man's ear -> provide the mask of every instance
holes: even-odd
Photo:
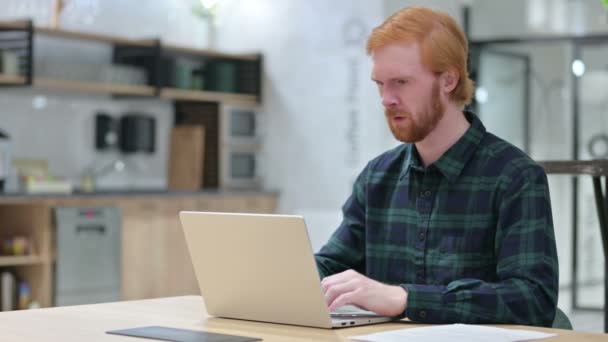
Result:
[[[459,82],[459,77],[458,73],[453,70],[450,70],[443,72],[440,77],[440,86],[444,92],[449,93],[450,93],[455,89]]]

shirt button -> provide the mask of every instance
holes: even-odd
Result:
[[[422,319],[426,318],[427,312],[424,310],[420,311],[419,314],[420,318],[424,318]]]
[[[419,232],[419,240],[423,241],[425,238],[425,233],[423,232]]]

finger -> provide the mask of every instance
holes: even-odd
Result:
[[[332,312],[341,307],[349,304],[358,306],[358,297],[360,293],[360,289],[356,289],[354,290],[349,292],[343,293],[334,300],[329,307],[328,306],[330,312]]]
[[[324,278],[322,279],[321,284],[324,292],[326,292],[328,288],[336,284],[346,282],[355,277],[359,274],[358,273],[352,270],[347,270]]]
[[[348,269],[347,271],[345,271],[328,276],[322,279],[322,284],[329,285],[340,282],[343,282],[346,278],[350,277],[348,276],[350,273]]]
[[[340,283],[330,286],[325,293],[325,297],[327,305],[330,306],[336,298],[345,293],[354,291],[357,287],[357,283],[356,279],[352,279],[344,283]]]

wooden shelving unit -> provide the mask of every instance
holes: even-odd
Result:
[[[19,56],[20,75],[0,74],[0,85],[27,87],[56,91],[80,92],[165,99],[180,102],[199,101],[219,106],[218,102],[235,104],[256,105],[260,103],[261,56],[254,54],[234,54],[162,44],[157,40],[138,40],[108,35],[32,26],[31,21],[0,22],[0,33],[11,31],[0,42],[5,42],[0,49],[13,50],[13,41],[18,39],[21,46],[15,54]],[[0,256],[0,268],[9,269],[16,274],[17,278],[30,284],[32,298],[45,307],[53,306],[53,270],[55,255],[53,209],[60,206],[89,207],[120,207],[123,211],[123,248],[122,299],[136,299],[197,293],[198,289],[177,216],[179,210],[203,210],[270,213],[276,209],[276,195],[208,195],[200,196],[196,194],[170,197],[148,195],[137,197],[67,197],[30,199],[0,198],[0,239],[19,235],[28,237],[33,243],[33,254],[24,256]],[[133,85],[43,78],[37,74],[34,66],[34,37],[42,36],[107,44],[113,49],[112,64],[134,66],[147,70],[147,85]],[[203,71],[218,71],[208,65],[229,64],[229,73],[215,73],[215,79],[235,81],[227,86],[218,82],[182,82],[178,86],[176,65],[181,58],[191,58],[200,64],[187,75],[202,77]],[[178,89],[177,86],[214,89],[223,91]],[[222,78],[226,74],[234,76]]]
[[[0,28],[5,29],[26,29],[28,26],[28,21],[22,20],[15,20],[13,21],[1,21],[0,24]]]
[[[146,96],[151,97],[155,95],[155,88],[150,86],[140,85],[131,85],[121,84],[88,82],[68,80],[49,79],[39,78],[35,78],[33,82],[34,87],[43,89],[92,93],[105,94],[110,94],[130,96]]]
[[[43,307],[48,307],[52,305],[52,276],[53,262],[51,222],[51,209],[47,206],[39,204],[22,204],[8,204],[0,206],[0,239],[8,238],[16,236],[26,236],[32,245],[33,255],[19,256],[0,256],[0,268],[11,269],[15,272],[18,281],[25,281],[30,285],[31,298],[36,301]]]
[[[117,44],[124,44],[138,46],[153,46],[154,42],[151,40],[137,40],[109,35],[62,29],[58,29],[47,27],[33,27],[34,31],[37,33],[60,38],[71,39],[76,39],[90,41],[94,41],[102,43]],[[18,20],[16,21],[4,21],[0,22],[0,28],[5,29],[25,30],[30,25],[29,21],[23,20]]]
[[[45,35],[58,38],[82,40],[110,44],[118,44],[143,47],[154,47],[154,40],[137,40],[115,36],[84,32],[68,30],[43,27],[36,27],[34,32]]]
[[[258,103],[258,97],[254,95],[250,95],[234,94],[208,91],[188,90],[173,88],[163,88],[160,93],[160,97],[164,99],[192,101],[214,101],[233,104],[254,105]]]
[[[59,79],[50,79],[37,76],[34,71],[30,78],[23,75],[12,75],[0,74],[0,85],[33,86],[40,89],[101,94],[110,94],[122,96],[153,97],[159,97],[163,99],[179,101],[199,101],[224,102],[234,104],[254,105],[260,103],[261,56],[257,54],[239,54],[227,53],[205,49],[199,49],[168,44],[161,44],[159,40],[150,39],[140,40],[110,35],[44,27],[35,27],[28,21],[12,21],[10,22],[0,22],[0,29],[5,30],[13,29],[25,35],[23,39],[31,45],[33,40],[33,36],[37,35],[63,39],[85,41],[111,45],[116,49],[131,49],[140,53],[145,50],[148,58],[155,59],[154,66],[148,65],[145,68],[150,76],[148,85],[136,85],[78,81]],[[160,63],[165,63],[167,55],[171,58],[187,57],[201,61],[203,66],[206,61],[222,60],[241,66],[245,65],[243,73],[245,80],[238,78],[241,71],[237,71],[237,82],[243,81],[249,85],[243,87],[230,88],[219,91],[180,89],[171,84],[165,75],[160,74],[162,67]],[[116,53],[114,63],[121,64],[125,63],[140,67],[133,62],[121,60],[117,61]],[[28,69],[32,72],[33,57],[26,61]],[[29,53],[33,54],[36,49],[28,49]],[[217,89],[211,87],[207,89]]]
[[[0,267],[20,266],[25,265],[35,265],[44,263],[46,261],[43,257],[36,255],[26,255],[22,256],[0,256]]]
[[[17,75],[0,74],[0,84],[9,84],[24,85],[26,84],[26,80],[24,76],[18,75]]]
[[[224,53],[212,50],[206,49],[197,49],[185,47],[174,45],[163,45],[164,49],[170,52],[183,53],[183,54],[196,55],[205,57],[218,58],[226,58],[235,60],[250,61],[256,61],[260,58],[258,54],[236,54]]]
[[[139,85],[134,85],[107,83],[101,83],[67,80],[39,78],[34,78],[32,85],[36,88],[40,89],[61,91],[93,93],[100,94],[109,94],[129,96],[151,97],[155,96],[155,88],[151,86]],[[26,85],[26,81],[25,76],[0,74],[0,84],[9,85]]]

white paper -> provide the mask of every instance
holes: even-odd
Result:
[[[535,331],[508,329],[477,325],[455,324],[451,325],[443,325],[402,329],[351,337],[349,338],[357,341],[380,342],[397,342],[408,341],[443,342],[447,341],[454,342],[485,342],[489,341],[496,342],[507,342],[524,341],[549,338],[557,335]]]

